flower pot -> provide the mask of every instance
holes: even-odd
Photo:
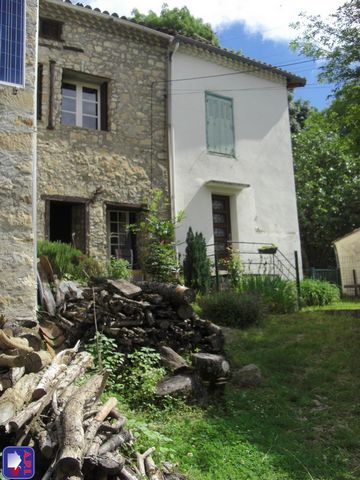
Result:
[[[258,251],[261,254],[275,254],[277,251],[277,247],[262,247],[264,248],[259,248]]]

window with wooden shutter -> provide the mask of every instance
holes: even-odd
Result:
[[[231,98],[223,97],[207,92],[206,93],[206,125],[207,147],[208,151],[214,153],[235,156],[234,139],[233,102]]]

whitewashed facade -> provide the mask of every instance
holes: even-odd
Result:
[[[292,261],[295,249],[300,253],[300,243],[290,133],[287,94],[287,88],[304,84],[303,80],[268,66],[262,67],[260,63],[242,62],[241,57],[222,53],[219,49],[203,47],[198,42],[180,43],[174,47],[171,64],[170,127],[170,161],[173,213],[184,210],[185,219],[177,230],[177,241],[184,242],[189,226],[204,234],[207,244],[213,244],[221,233],[221,221],[228,215],[225,236],[233,242],[262,242],[275,244]],[[184,244],[178,248],[182,254],[185,248]],[[222,213],[221,201],[227,211]],[[220,207],[220,215],[216,214],[216,207]],[[225,117],[218,121],[216,115]]]

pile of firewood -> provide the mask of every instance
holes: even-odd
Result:
[[[126,420],[116,408],[117,402],[116,398],[110,398],[104,405],[98,401],[106,383],[106,375],[99,374],[88,377],[80,387],[77,383],[92,364],[92,356],[87,352],[79,352],[79,342],[74,348],[63,350],[52,358],[46,351],[41,350],[35,351],[26,338],[12,336],[10,326],[3,320],[3,328],[0,332],[0,354],[2,374],[0,401],[0,422],[2,447],[9,445],[21,445],[32,446],[36,453],[36,478],[44,480],[56,479],[127,480],[139,480],[145,478],[152,480],[179,480],[184,479],[169,462],[158,468],[152,459],[153,447],[142,454],[135,452],[132,446],[133,435],[125,427]],[[32,359],[32,354],[46,359],[41,366],[37,359]]]
[[[96,328],[107,335],[116,339],[120,351],[127,353],[143,346],[157,348],[161,345],[166,345],[177,351],[192,351],[196,349],[204,352],[217,353],[223,350],[224,339],[221,328],[209,321],[201,319],[194,313],[190,303],[194,300],[194,292],[185,286],[153,282],[140,282],[135,284],[122,280],[98,279],[91,287],[79,288],[72,282],[54,280],[52,292],[44,281],[43,290],[47,290],[43,296],[45,311],[40,316],[40,323],[47,342],[56,350],[66,341],[67,346],[72,346],[79,339],[88,339],[94,336]]]

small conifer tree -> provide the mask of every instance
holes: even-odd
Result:
[[[207,255],[205,239],[202,234],[197,232],[194,234],[191,227],[190,227],[187,234],[186,241],[186,254],[183,265],[184,271],[185,284],[204,295],[209,290],[211,281],[210,261]]]

